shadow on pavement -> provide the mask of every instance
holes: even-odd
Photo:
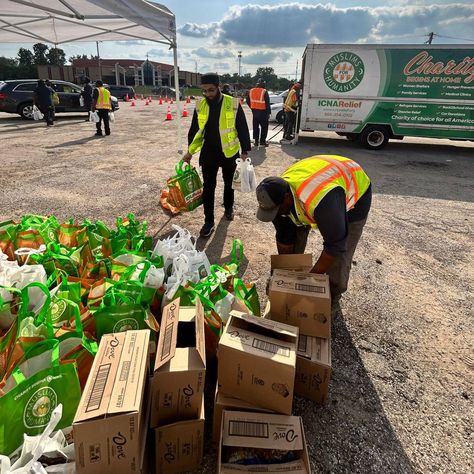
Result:
[[[474,148],[457,146],[455,142],[451,145],[441,141],[437,143],[420,143],[392,141],[383,149],[375,151],[365,149],[360,144],[335,136],[335,139],[307,134],[300,136],[298,145],[282,145],[282,151],[297,160],[320,154],[331,154],[344,156],[355,160],[361,165],[374,182],[374,193],[401,196],[406,196],[474,202],[474,189],[471,184],[474,177],[474,170],[472,166],[472,159]]]
[[[92,140],[99,140],[104,137],[99,137],[95,135],[95,132],[89,136],[84,137],[79,139],[66,142],[60,143],[56,145],[48,146],[44,147],[47,149],[54,149],[61,148],[69,146],[80,145],[84,144]]]

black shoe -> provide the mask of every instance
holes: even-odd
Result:
[[[210,223],[206,222],[203,226],[200,231],[200,236],[206,238],[210,236],[214,230],[215,228],[214,223]]]
[[[102,136],[102,132],[97,132],[96,131],[95,136]]]
[[[232,208],[231,209],[225,210],[225,215],[226,219],[230,221],[234,220],[234,212]]]
[[[110,131],[106,132],[105,131],[105,135],[109,136],[111,133]]]
[[[260,143],[260,146],[268,147],[269,146],[269,142],[264,142]]]
[[[254,140],[254,146],[257,147],[259,146],[258,141],[259,140]]]

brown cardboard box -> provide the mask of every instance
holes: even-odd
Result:
[[[291,414],[294,385],[298,329],[285,324],[232,311],[218,346],[218,381],[223,392],[232,395],[257,406],[280,413]]]
[[[297,272],[287,270],[275,269],[270,284],[269,298],[270,302],[270,319],[299,327],[301,333],[315,337],[329,338],[331,327],[331,301],[328,275]]]
[[[325,403],[327,398],[329,382],[331,374],[331,339],[326,339],[308,336],[300,334],[299,338],[296,364],[295,393],[301,396],[309,399],[321,404]]]
[[[299,474],[310,474],[311,472],[302,419],[296,416],[230,411],[224,411],[219,447],[218,468],[217,472],[221,474],[229,474],[243,472],[285,473],[292,472]],[[279,464],[242,465],[226,463],[226,455],[234,448],[258,448],[269,451],[274,450],[295,451],[297,460]]]
[[[302,272],[308,272],[313,268],[312,259],[312,254],[282,254],[280,255],[271,255],[271,271],[277,269],[281,269],[297,271]]]
[[[263,408],[257,407],[245,401],[226,395],[219,390],[218,386],[216,386],[216,390],[213,415],[213,443],[218,444],[221,430],[223,410],[234,411],[245,411],[250,412],[271,413],[271,411]]]
[[[182,421],[158,427],[154,429],[155,436],[156,474],[170,474],[186,472],[195,470],[199,468],[202,461],[204,437],[204,399],[202,401],[197,419]]]
[[[130,473],[141,473],[148,425],[149,404],[145,395],[148,365],[149,359],[148,355],[150,330],[139,330],[103,335],[73,423],[77,473],[101,474],[125,472]]]
[[[164,307],[163,311],[154,372],[151,389],[152,399],[150,426],[154,427],[183,420],[190,420],[198,418],[203,399],[206,365],[204,335],[204,311],[201,303],[198,298],[194,311],[189,308],[181,310],[178,299]]]

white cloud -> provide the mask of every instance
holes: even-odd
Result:
[[[190,23],[185,24],[179,31],[183,36],[208,37],[216,44],[220,46],[228,44],[262,48],[277,47],[288,48],[297,47],[302,48],[308,43],[314,42],[331,43],[351,43],[377,41],[422,43],[426,34],[432,30],[440,35],[439,42],[450,42],[449,38],[442,39],[442,35],[474,39],[472,27],[472,17],[474,13],[474,3],[459,3],[410,6],[406,5],[373,8],[367,7],[357,7],[339,8],[332,4],[319,4],[293,3],[273,5],[256,5],[232,6],[220,22],[199,25]]]
[[[231,52],[214,49],[204,48],[205,47],[201,47],[191,51],[191,54],[204,58],[209,58],[220,59],[224,58],[231,57],[233,56]]]
[[[164,57],[169,58],[173,56],[173,54],[171,50],[154,48],[149,50],[148,50],[146,54],[147,54],[151,57]]]
[[[268,64],[276,60],[280,60],[284,62],[288,61],[292,56],[289,52],[283,51],[279,52],[269,51],[259,51],[249,54],[243,54],[243,61],[247,64],[252,64],[257,65],[264,64]]]

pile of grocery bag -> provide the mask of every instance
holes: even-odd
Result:
[[[255,315],[260,315],[260,306],[255,285],[246,283],[238,277],[238,269],[244,257],[242,243],[234,240],[231,260],[223,266],[212,265],[205,253],[196,249],[196,242],[188,231],[177,226],[173,235],[156,243],[147,232],[147,225],[130,214],[125,218],[117,218],[115,228],[111,228],[102,221],[60,222],[53,216],[24,215],[19,221],[10,220],[0,223],[0,412],[2,416],[0,431],[0,454],[16,461],[29,436],[38,437],[48,425],[56,407],[62,404],[62,416],[55,427],[68,436],[101,339],[104,335],[132,330],[149,329],[151,341],[156,341],[160,327],[162,306],[179,297],[182,305],[194,305],[198,298],[204,309],[206,350],[210,355],[214,352],[230,312],[239,308]],[[0,471],[4,469],[0,455]],[[44,472],[68,472],[57,470]]]

